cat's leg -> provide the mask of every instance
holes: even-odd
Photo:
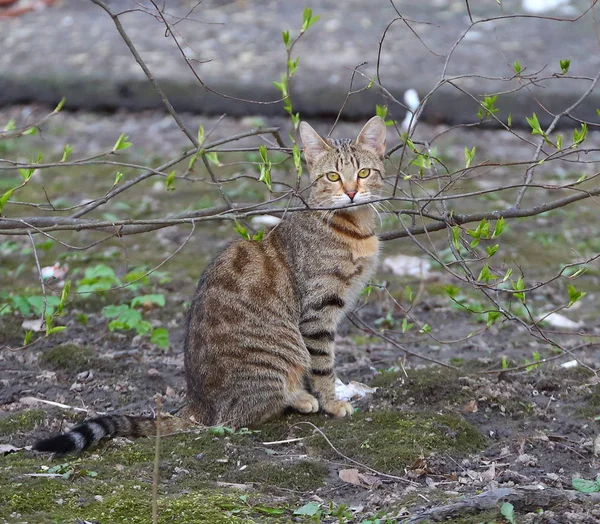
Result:
[[[334,331],[324,330],[323,329],[317,330],[313,324],[310,328],[303,330],[303,338],[311,358],[311,374],[313,391],[318,398],[319,404],[322,410],[337,417],[344,417],[353,413],[353,408],[350,403],[336,398],[335,391],[334,352]]]

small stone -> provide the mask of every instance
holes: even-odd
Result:
[[[104,498],[100,495],[95,495],[94,498],[97,502],[103,502],[104,500]]]
[[[76,375],[76,379],[80,382],[84,383],[93,380],[94,376],[94,374],[92,370],[86,370]]]
[[[155,368],[150,368],[147,373],[149,377],[154,378],[160,377],[160,375],[161,375],[159,370]]]
[[[204,453],[200,453],[195,456],[195,458],[198,460],[202,460],[204,456]]]

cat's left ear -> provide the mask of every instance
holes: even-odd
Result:
[[[380,116],[375,116],[366,123],[359,134],[356,140],[357,145],[370,150],[377,154],[379,158],[383,159],[386,147],[386,126],[384,121]]]

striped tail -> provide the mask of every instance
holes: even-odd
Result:
[[[123,436],[139,437],[156,435],[156,419],[149,417],[139,417],[124,415],[107,415],[88,420],[78,425],[68,432],[50,437],[36,442],[32,449],[36,451],[58,453],[59,455],[84,451],[102,439]],[[187,426],[184,420],[172,417],[166,417],[161,420],[161,433],[165,434]]]

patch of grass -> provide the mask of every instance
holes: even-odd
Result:
[[[312,461],[303,460],[294,464],[287,465],[262,462],[257,462],[248,466],[245,470],[233,472],[224,476],[227,481],[242,483],[258,483],[262,486],[269,486],[278,487],[300,491],[310,491],[315,489],[324,485],[324,480],[329,474],[329,469],[324,463]]]
[[[42,423],[45,417],[45,412],[40,409],[29,409],[0,418],[0,436],[4,436],[11,435],[17,432],[25,432],[33,430],[37,426]]]
[[[73,344],[68,343],[57,345],[41,354],[39,359],[41,365],[46,365],[54,369],[60,369],[75,372],[79,372],[83,371],[89,367],[92,355],[92,351],[88,348]]]
[[[422,455],[427,455],[432,452],[446,452],[455,456],[459,456],[482,449],[486,443],[485,437],[473,426],[459,416],[451,414],[421,413],[406,413],[387,410],[368,413],[357,413],[350,419],[329,419],[322,429],[334,446],[344,453],[373,467],[388,472],[402,472],[404,468]],[[308,443],[311,449],[330,456],[334,454],[329,445],[321,438],[316,436]]]

